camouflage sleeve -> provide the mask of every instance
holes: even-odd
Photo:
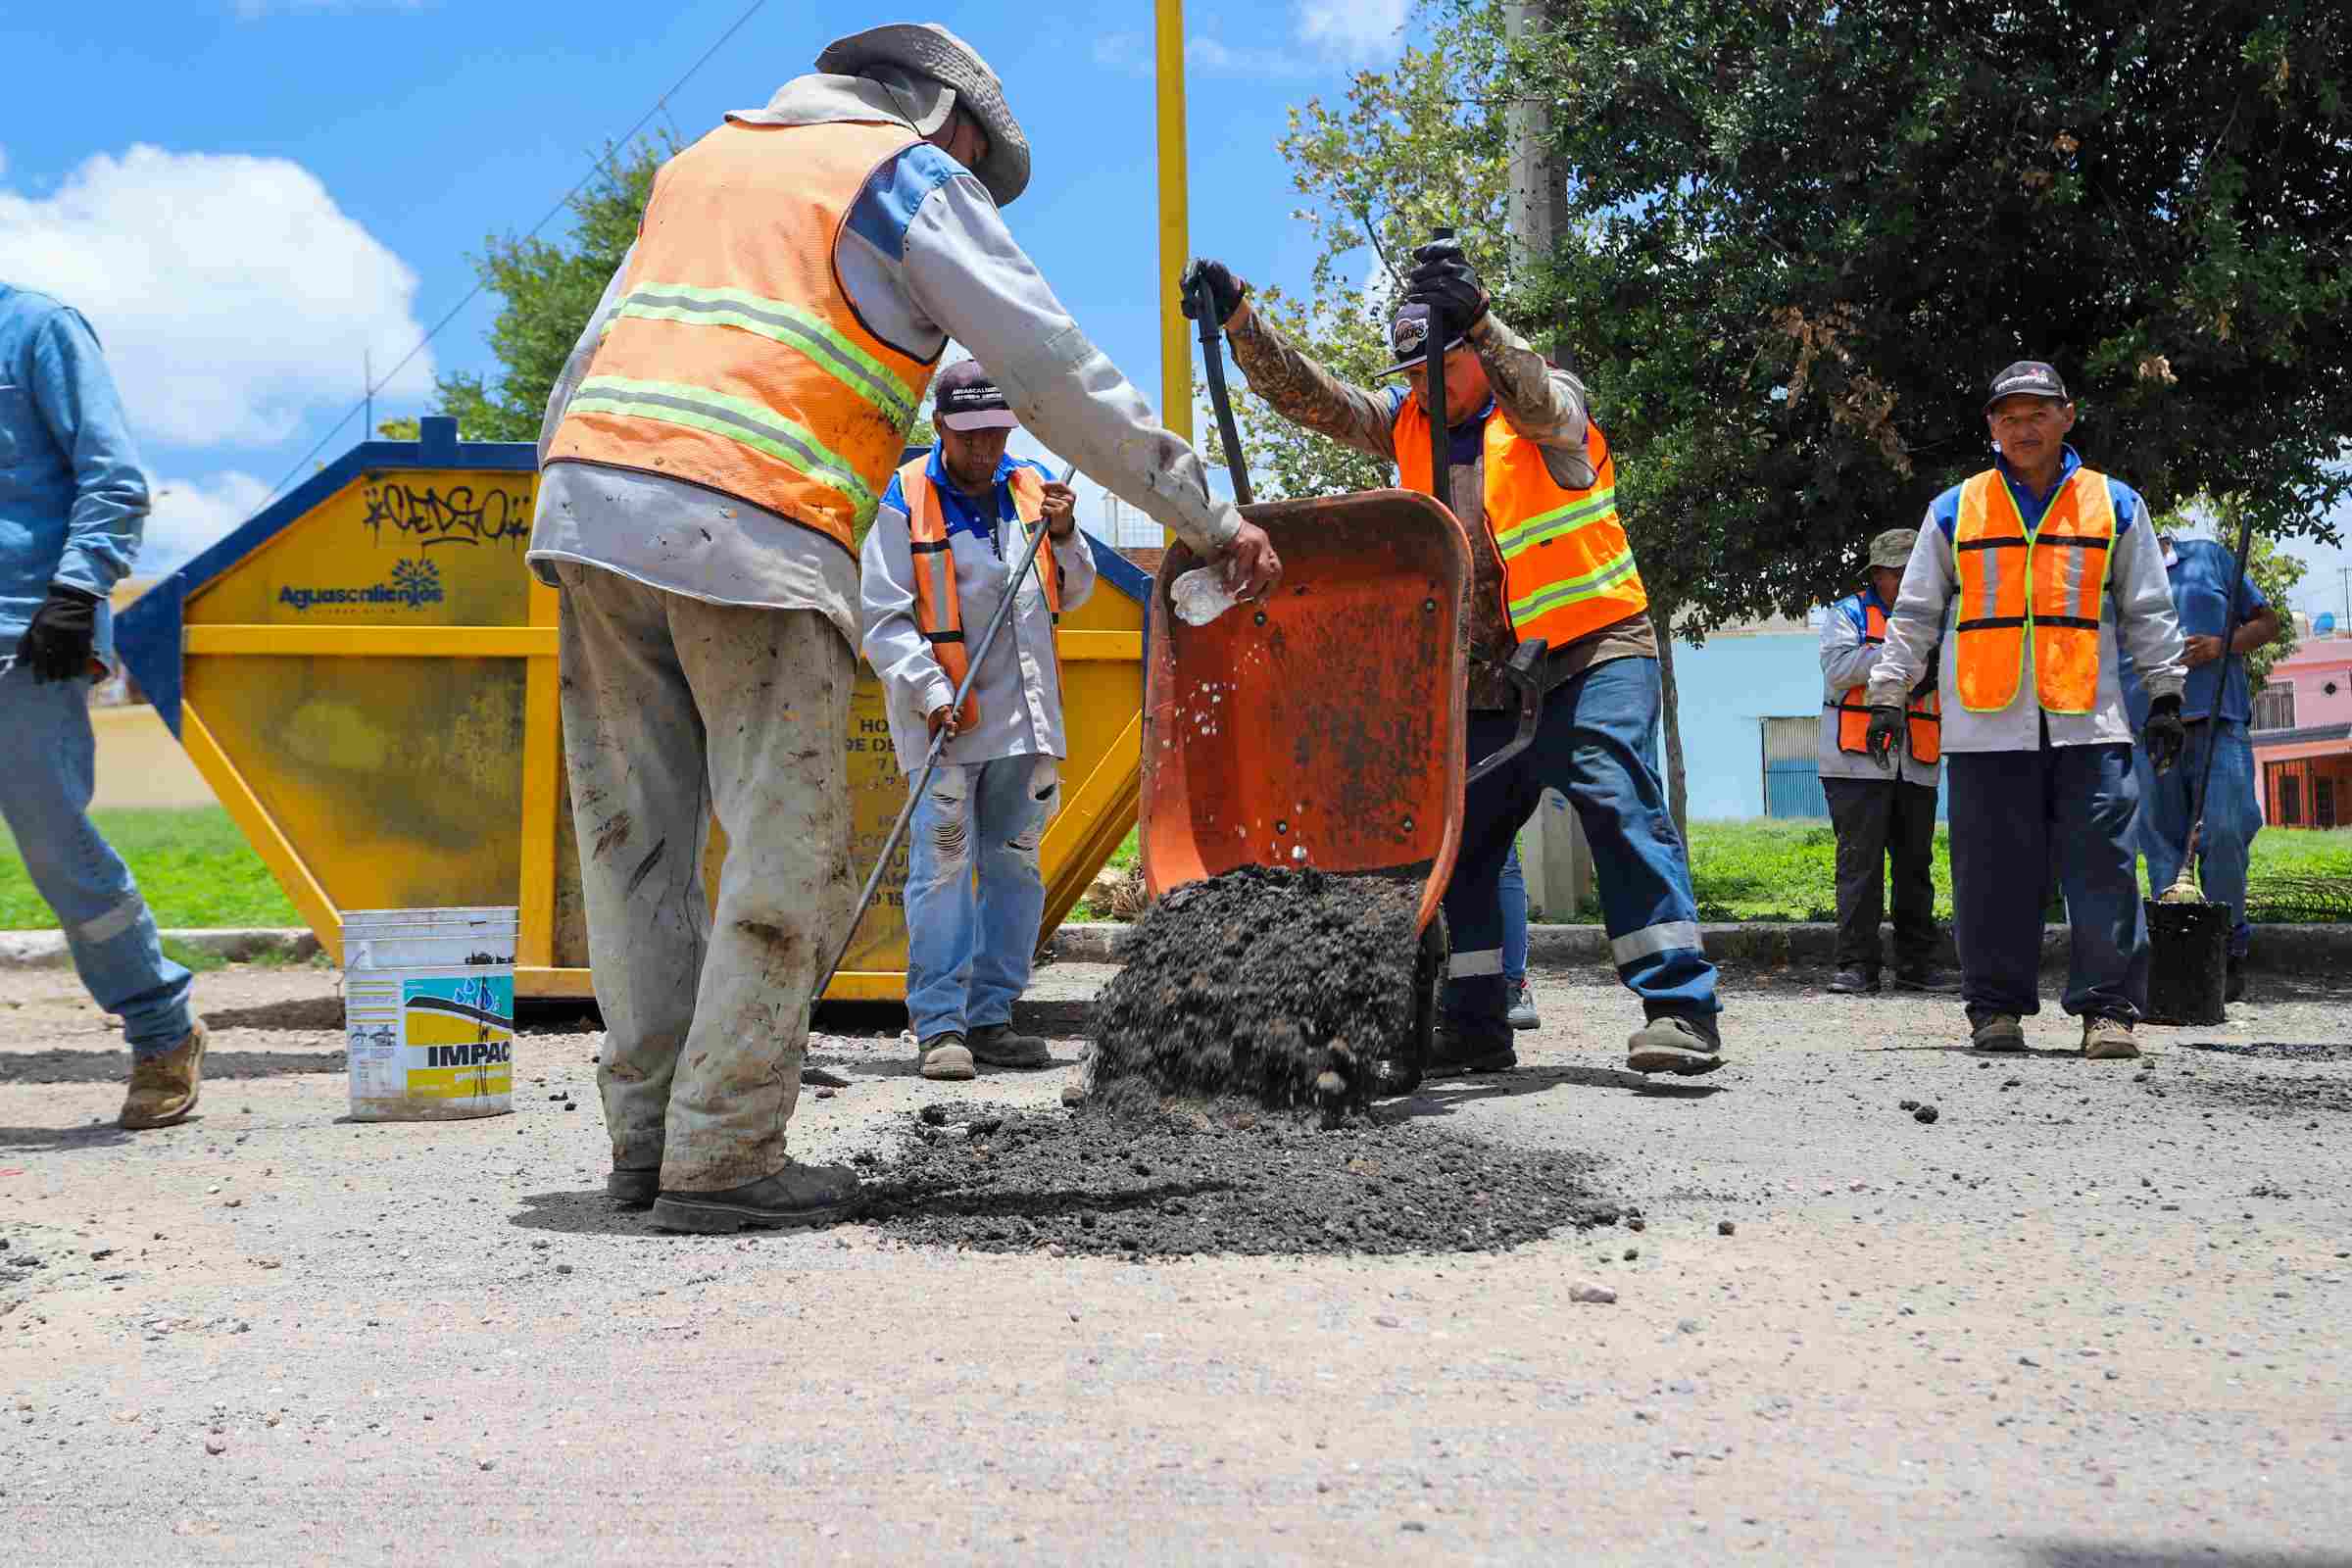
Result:
[[[1275,330],[1254,308],[1228,334],[1235,358],[1247,375],[1250,388],[1286,419],[1375,458],[1395,462],[1392,410],[1388,398],[1342,381]]]
[[[1582,489],[1595,482],[1587,447],[1588,406],[1585,388],[1573,373],[1553,368],[1491,311],[1469,331],[1469,340],[1487,373],[1500,413],[1516,434],[1539,445],[1552,478],[1566,489]]]

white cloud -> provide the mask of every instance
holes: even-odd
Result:
[[[152,504],[136,570],[141,574],[161,574],[173,570],[258,513],[269,494],[269,484],[252,474],[228,469],[199,480],[149,476]]]
[[[1394,51],[1411,6],[1411,0],[1297,0],[1297,36],[1331,57],[1350,63],[1385,58]]]
[[[320,180],[290,160],[169,151],[140,143],[120,156],[96,155],[74,170],[52,194],[36,198],[0,186],[0,278],[54,294],[82,313],[98,331],[138,433],[175,446],[267,445],[287,439],[307,416],[356,402],[368,354],[381,375],[422,337],[413,307],[418,280],[408,265],[342,211]],[[430,353],[418,354],[379,396],[421,401],[432,389]]]

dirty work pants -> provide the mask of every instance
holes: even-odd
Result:
[[[2188,724],[2188,742],[2177,765],[2165,775],[2156,776],[2144,751],[2134,748],[2133,768],[2139,795],[2137,849],[2147,858],[2150,892],[2159,896],[2177,880],[2195,810],[2194,793],[2210,748],[2217,745],[2205,808],[2205,828],[2199,840],[2199,881],[2206,900],[2230,906],[2235,920],[2228,952],[2242,958],[2249,951],[2251,927],[2244,914],[2251,843],[2263,824],[2253,758],[2245,724],[2222,720],[2217,743],[2213,719]]]
[[[561,707],[596,993],[608,1031],[598,1075],[616,1168],[660,1167],[664,1191],[719,1191],[760,1180],[786,1166],[786,1124],[797,1102],[811,993],[856,900],[849,869],[849,808],[844,745],[853,669],[850,646],[820,612],[710,605],[591,566],[559,562]],[[708,909],[700,862],[712,812],[727,838],[714,913]]]
[[[1836,840],[1837,965],[1876,973],[1882,968],[1881,921],[1885,906],[1887,867],[1891,861],[1895,961],[1899,972],[1912,973],[1930,968],[1936,953],[1932,869],[1937,791],[1934,788],[1891,778],[1886,779],[1823,778]]]
[[[2054,862],[2068,911],[2072,958],[2062,1008],[2070,1014],[2136,1021],[2145,996],[2147,940],[2132,836],[2137,799],[2130,745],[2053,746],[2036,750],[1945,754],[1957,944],[1962,973],[1962,996],[1971,1011],[2033,1015],[2038,1011],[2038,974],[2048,871]]]
[[[1446,1016],[1467,1035],[1508,1034],[1498,880],[1519,827],[1532,815],[1545,787],[1559,789],[1576,810],[1590,846],[1615,966],[1622,981],[1642,998],[1646,1015],[1709,1017],[1719,1011],[1715,968],[1703,955],[1686,852],[1669,813],[1652,759],[1661,708],[1658,661],[1633,656],[1597,664],[1547,693],[1540,728],[1530,748],[1467,789],[1461,851],[1444,902],[1453,952],[1446,1003]],[[1475,764],[1516,734],[1516,714],[1479,710],[1469,717],[1468,756]]]
[[[1060,798],[1056,760],[1026,755],[968,764],[943,763],[935,772],[910,820],[905,912],[908,934],[907,1010],[917,1040],[1010,1022],[1012,1006],[1029,983],[1045,900],[1038,846]]]
[[[0,769],[0,810],[34,887],[58,917],[80,980],[100,1008],[123,1018],[125,1039],[135,1056],[164,1054],[193,1028],[190,971],[164,956],[156,923],[123,860],[97,832],[87,813],[94,790],[94,737],[88,710],[89,680],[38,683],[28,666],[19,663],[0,674],[0,735],[8,739],[8,760]]]

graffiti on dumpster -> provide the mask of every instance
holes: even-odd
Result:
[[[394,563],[389,580],[366,585],[298,587],[281,585],[277,602],[300,612],[323,606],[403,606],[412,610],[443,602],[445,595],[438,567],[431,561],[403,559]]]
[[[381,544],[386,527],[393,530],[396,543],[413,538],[422,549],[454,544],[473,546],[504,541],[519,548],[530,533],[532,508],[528,480],[483,486],[460,484],[447,488],[383,480],[368,483],[362,492],[366,510],[362,522]]]

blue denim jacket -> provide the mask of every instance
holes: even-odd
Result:
[[[78,587],[101,596],[95,652],[111,663],[113,627],[105,598],[133,565],[149,507],[149,491],[128,433],[124,413],[95,334],[79,314],[48,296],[0,283],[0,660],[13,655],[26,625],[54,583]]]
[[[2169,541],[2168,575],[2183,638],[2194,635],[2223,636],[2228,627],[2233,560],[2232,551],[2217,542],[2178,537]],[[2220,661],[2187,671],[2180,713],[2185,722],[2212,717],[2218,692],[2223,720],[2250,723],[2250,693],[2243,656],[2230,662],[2228,690],[2221,689],[2224,662]],[[2144,728],[2150,702],[2128,658],[2121,670],[2126,698],[2134,731]],[[2243,598],[2239,624],[2270,604],[2250,576],[2241,577]]]

